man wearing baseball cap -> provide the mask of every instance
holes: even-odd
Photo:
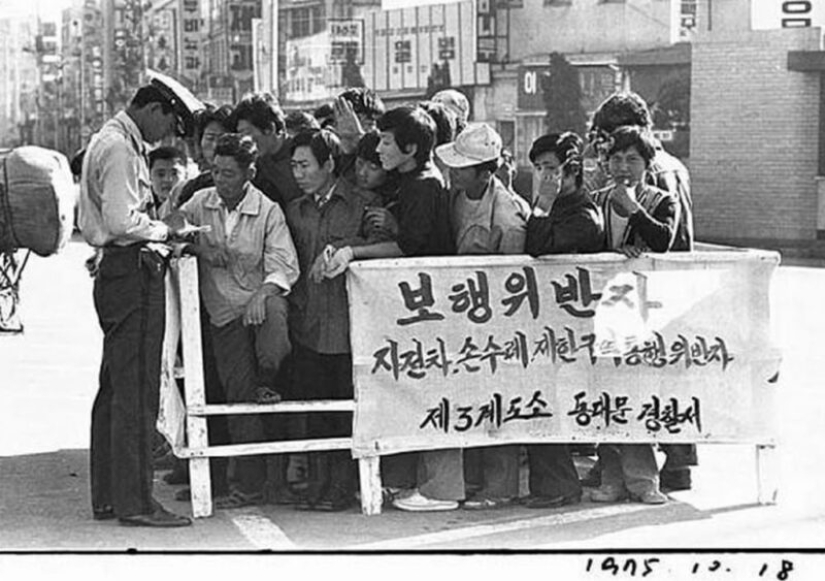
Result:
[[[520,254],[524,252],[529,207],[525,201],[502,184],[495,174],[499,164],[502,150],[502,141],[497,132],[485,123],[470,123],[454,142],[436,147],[436,154],[449,169],[452,185],[455,191],[451,207],[451,221],[458,254]],[[519,445],[512,445],[465,450],[465,473],[468,477],[468,484],[481,488],[463,504],[465,509],[492,509],[512,502],[518,497],[519,481]]]

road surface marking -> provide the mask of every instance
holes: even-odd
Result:
[[[351,545],[346,549],[353,550],[401,550],[428,545],[460,541],[473,538],[550,526],[567,525],[589,520],[628,514],[645,510],[651,510],[651,506],[640,504],[618,504],[604,507],[556,514],[535,518],[529,518],[508,522],[500,522],[478,525],[426,534],[359,545]]]
[[[269,519],[259,514],[250,512],[243,514],[239,514],[230,519],[248,541],[258,549],[269,549],[277,551],[284,551],[297,550],[298,548],[276,524]]]

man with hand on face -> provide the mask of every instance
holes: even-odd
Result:
[[[304,195],[290,203],[287,209],[287,218],[296,246],[302,274],[290,296],[290,321],[293,346],[293,392],[303,400],[324,399],[352,399],[353,392],[348,300],[344,277],[324,278],[324,272],[332,247],[356,248],[369,242],[365,234],[364,217],[367,206],[377,203],[377,195],[353,186],[337,174],[337,163],[342,152],[337,136],[327,129],[297,133],[292,144],[292,162],[294,175]],[[305,500],[299,507],[307,510],[340,511],[352,506],[356,489],[355,466],[348,450],[310,453],[309,484]],[[308,438],[350,437],[351,433],[350,413],[308,413],[307,422]]]
[[[94,272],[94,304],[104,336],[99,389],[92,409],[91,460],[91,494],[94,520],[120,519],[121,524],[131,526],[176,527],[190,525],[192,520],[167,511],[153,497],[152,442],[158,412],[161,352],[165,322],[165,256],[170,249],[159,243],[172,239],[179,229],[155,219],[147,155],[148,144],[156,143],[184,127],[192,112],[184,103],[183,96],[167,86],[153,83],[139,89],[126,109],[107,122],[91,140],[83,160],[78,222],[84,239],[98,250],[99,261]]]
[[[684,249],[675,247],[679,210],[679,202],[675,195],[645,182],[645,174],[655,154],[655,145],[643,129],[636,126],[622,126],[610,133],[610,145],[607,153],[609,170],[612,177],[612,184],[592,194],[594,202],[603,209],[607,249],[621,252],[629,257],[634,258],[646,251],[661,252]]]
[[[257,147],[259,157],[256,166],[257,170],[252,183],[271,200],[277,203],[284,209],[289,202],[302,194],[292,175],[289,140],[287,136],[285,116],[274,96],[268,93],[252,93],[244,96],[234,109],[230,124],[236,127],[237,132],[253,139]]]
[[[582,139],[573,132],[560,134],[546,134],[535,140],[529,152],[529,158],[533,164],[538,185],[532,213],[527,225],[526,251],[532,256],[595,253],[604,249],[604,234],[601,213],[583,187]],[[527,445],[530,494],[521,504],[532,509],[550,509],[581,502],[582,490],[568,444],[562,443]]]
[[[601,252],[604,247],[604,232],[602,218],[599,210],[583,187],[583,163],[582,156],[583,144],[581,138],[572,132],[560,134],[546,134],[535,140],[529,153],[538,183],[536,196],[533,202],[533,211],[527,226],[526,252],[534,257],[549,254],[575,254]]]
[[[619,126],[638,126],[647,133],[654,146],[654,155],[645,173],[645,182],[670,193],[678,202],[675,238],[671,250],[678,251],[692,251],[694,242],[694,224],[690,177],[687,169],[677,158],[667,152],[659,141],[651,133],[653,122],[649,109],[641,96],[631,91],[613,93],[600,104],[593,116],[589,134],[591,150],[598,155],[599,163],[596,171],[589,176],[587,189],[592,192],[605,187],[611,180],[606,153],[610,143],[609,136]],[[662,489],[681,490],[691,489],[691,467],[698,464],[696,446],[692,444],[661,444],[661,449],[665,452],[667,459],[661,471]],[[589,483],[598,485],[598,463],[586,478]]]
[[[614,183],[592,194],[594,201],[602,210],[604,216],[606,249],[621,252],[632,259],[644,252],[667,252],[673,248],[678,226],[679,202],[675,195],[645,183],[644,176],[655,154],[655,147],[647,132],[636,126],[622,126],[611,132],[607,151],[609,170]],[[652,444],[600,444],[598,448],[601,471],[601,486],[590,495],[594,502],[614,502],[628,498],[647,504],[664,504],[668,499],[660,490],[659,473]]]
[[[286,297],[299,275],[297,255],[281,208],[251,183],[255,173],[256,144],[250,138],[230,133],[221,136],[217,142],[213,164],[214,187],[199,191],[179,210],[191,223],[210,228],[199,233],[192,251],[198,258],[202,298],[210,319],[210,329],[218,374],[228,403],[251,403],[266,398],[276,402],[285,386],[276,385],[278,372],[291,347],[288,335]],[[243,456],[234,458],[234,470],[230,469],[229,494],[215,499],[216,508],[237,508],[262,502],[266,473],[264,456]],[[261,441],[263,432],[260,416],[235,414],[227,420],[233,445]]]

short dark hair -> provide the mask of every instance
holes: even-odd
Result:
[[[339,138],[330,130],[323,129],[315,130],[303,131],[297,134],[291,141],[291,154],[294,154],[297,147],[309,147],[318,164],[322,165],[332,158],[334,164],[334,168],[333,172],[337,177],[339,168],[339,161],[342,154],[342,150]]]
[[[411,145],[417,145],[417,150],[414,158],[418,167],[422,167],[431,157],[434,145],[436,132],[436,125],[431,116],[419,107],[403,106],[390,110],[377,120],[377,126],[380,131],[392,132],[396,143],[401,151],[406,153]]]
[[[645,128],[652,127],[653,123],[651,115],[647,105],[643,98],[635,92],[629,91],[613,93],[601,103],[594,114],[591,124],[591,131],[599,131],[611,133],[618,127],[628,125],[635,125]]]
[[[334,124],[334,109],[331,103],[326,103],[321,105],[314,110],[313,115],[320,125],[322,129]]]
[[[436,131],[435,146],[453,142],[458,134],[458,120],[455,114],[452,112],[442,103],[431,101],[422,101],[418,105],[432,117],[436,127]]]
[[[339,97],[350,102],[356,115],[362,115],[374,120],[384,114],[386,110],[384,103],[381,99],[372,89],[360,87],[358,88],[350,88],[341,93]]]
[[[146,85],[139,88],[130,102],[130,106],[140,109],[152,103],[160,103],[162,107],[164,114],[167,114],[175,112],[174,106],[162,91],[153,85]]]
[[[375,131],[371,131],[364,134],[359,141],[356,150],[356,157],[364,159],[374,164],[381,165],[380,156],[378,155],[377,148],[380,141],[380,134]]]
[[[215,157],[222,156],[232,157],[242,169],[246,169],[255,163],[257,156],[257,149],[252,138],[236,133],[227,133],[219,136],[215,149]]]
[[[623,151],[634,146],[644,159],[647,166],[649,165],[655,155],[656,151],[655,144],[648,130],[638,126],[622,126],[615,129],[610,135],[610,146],[607,152],[608,157],[615,153]]]
[[[222,125],[228,132],[234,132],[235,128],[231,121],[233,112],[232,107],[228,105],[224,105],[217,107],[210,104],[204,109],[196,114],[196,126],[197,128],[196,137],[199,142],[207,126],[212,123],[216,122]]]
[[[538,157],[548,153],[554,154],[560,163],[564,165],[563,174],[575,177],[577,187],[583,183],[583,165],[582,161],[583,141],[578,135],[572,132],[566,132],[561,134],[552,133],[541,136],[534,141],[528,155],[531,163],[535,164]]]
[[[298,111],[293,111],[286,115],[285,124],[287,131],[295,133],[305,130],[311,130],[320,129],[320,125],[317,119],[305,111],[296,110]]]
[[[150,171],[155,163],[160,160],[169,160],[176,161],[185,166],[187,162],[186,156],[177,148],[170,146],[162,146],[150,151],[148,158],[148,164]]]
[[[232,125],[236,128],[239,121],[244,119],[262,131],[268,131],[273,125],[276,133],[281,133],[285,131],[285,117],[274,96],[267,92],[246,93],[235,107],[232,116]]]

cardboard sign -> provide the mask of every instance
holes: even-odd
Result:
[[[362,457],[412,450],[475,446],[519,442],[699,442],[704,441],[769,442],[773,436],[772,407],[780,357],[770,338],[768,288],[779,257],[774,253],[745,251],[677,253],[628,260],[613,254],[532,259],[523,255],[362,261],[352,264],[348,276],[356,399],[353,456]]]

